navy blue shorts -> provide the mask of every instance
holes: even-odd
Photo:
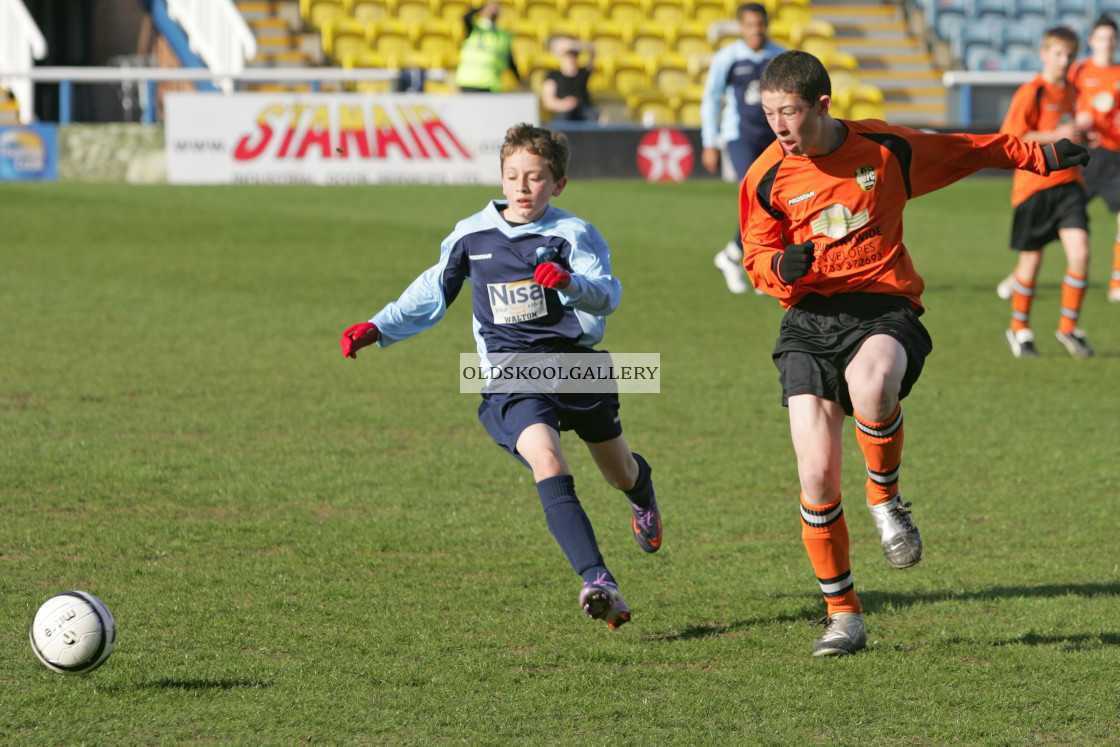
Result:
[[[620,404],[617,394],[523,394],[484,394],[478,409],[478,417],[492,439],[500,446],[528,466],[516,450],[516,443],[522,432],[530,425],[544,423],[559,432],[572,429],[581,440],[590,443],[606,442],[623,434],[618,413]]]
[[[907,368],[901,383],[899,399],[906,397],[917,380],[932,349],[932,341],[918,317],[921,311],[912,308],[907,298],[880,294],[855,293],[837,295],[827,298],[813,293],[789,309],[783,319],[773,356],[783,390],[782,404],[788,406],[789,397],[808,393],[840,404],[849,416],[853,409],[844,372],[864,342],[873,335],[885,334],[897,339],[907,354]]]

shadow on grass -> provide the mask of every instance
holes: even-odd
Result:
[[[1120,596],[1120,583],[1089,584],[1062,584],[1031,586],[1000,586],[968,591],[945,590],[915,593],[898,593],[860,590],[859,595],[866,612],[878,612],[927,603],[1033,598]],[[726,636],[757,626],[778,623],[808,623],[825,615],[823,606],[813,604],[793,613],[721,623],[715,622],[692,625],[678,632],[648,635],[647,639],[668,642]],[[1069,647],[1092,646],[1097,643],[1108,645],[1120,645],[1120,634],[1102,633],[1067,636],[1044,636],[1028,634],[1015,639],[993,642],[993,645],[1050,645],[1064,643]]]
[[[147,682],[143,682],[126,685],[105,687],[106,691],[117,690],[121,691],[143,689],[192,691],[248,689],[267,688],[271,686],[271,682],[260,680],[236,679],[193,679],[164,678]]]
[[[912,593],[901,593],[859,590],[859,596],[866,610],[874,612],[893,607],[904,607],[928,603],[1031,598],[1050,598],[1071,596],[1085,598],[1103,596],[1120,596],[1120,583],[1089,583],[1085,584],[1056,584],[1032,586],[999,586],[963,591],[946,590]]]
[[[765,618],[758,618],[722,623],[715,622],[693,625],[675,633],[653,634],[646,637],[651,640],[672,642],[676,641],[693,640],[730,635],[742,630],[762,625],[778,623],[797,623],[819,618],[824,614],[823,609],[815,606],[804,608],[796,613],[777,615]]]
[[[1112,633],[1061,635],[1042,635],[1029,633],[1015,638],[993,641],[993,646],[1027,645],[1032,646],[1049,646],[1058,645],[1067,650],[1093,649],[1102,646],[1120,646],[1120,634]]]

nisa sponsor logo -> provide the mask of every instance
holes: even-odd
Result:
[[[544,290],[531,279],[516,282],[488,284],[487,289],[493,319],[496,324],[506,324],[526,321],[545,316],[547,312]]]
[[[435,110],[425,104],[369,105],[312,105],[293,103],[268,105],[258,114],[254,131],[241,136],[237,141],[233,156],[236,161],[251,162],[263,159],[300,161],[311,155],[321,159],[358,159],[432,160],[473,159],[449,123],[443,120]]]

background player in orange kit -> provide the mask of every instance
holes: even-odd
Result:
[[[1044,247],[1059,238],[1068,260],[1062,285],[1060,318],[1055,336],[1071,355],[1079,359],[1094,354],[1077,323],[1084,294],[1088,284],[1089,245],[1086,197],[1080,168],[1056,173],[1041,175],[1020,171],[1014,173],[1011,196],[1014,213],[1010,244],[1019,253],[1012,284],[1010,325],[1006,332],[1007,340],[1015,357],[1033,357],[1038,355],[1030,325],[1030,315]],[[1065,27],[1055,27],[1044,32],[1039,53],[1044,70],[1016,91],[1000,131],[1040,144],[1053,143],[1063,139],[1082,140],[1082,132],[1074,120],[1076,89],[1067,83],[1067,76],[1078,47],[1077,34]]]
[[[866,646],[866,628],[851,574],[848,533],[841,504],[841,440],[846,414],[853,415],[867,470],[866,494],[888,562],[903,569],[920,561],[922,540],[898,491],[904,423],[899,402],[911,390],[933,345],[919,319],[923,284],[902,241],[902,215],[907,199],[934,191],[984,167],[1023,168],[1042,174],[1084,163],[1088,150],[1067,140],[1044,146],[1007,135],[928,134],[876,120],[846,121],[831,117],[831,81],[821,62],[808,53],[790,50],[773,59],[761,78],[762,107],[777,138],[751,166],[741,187],[740,202],[746,271],[756,287],[777,298],[787,310],[773,354],[788,411],[801,488],[802,539],[828,607],[823,632],[812,645],[813,656],[844,655]]]
[[[1108,293],[1108,301],[1120,304],[1120,65],[1113,62],[1118,42],[1118,26],[1108,15],[1102,15],[1094,24],[1087,41],[1092,55],[1074,63],[1069,73],[1069,80],[1078,90],[1076,105],[1078,126],[1090,133],[1091,161],[1082,169],[1088,200],[1099,194],[1111,213],[1117,214],[1117,231],[1113,247],[1113,261]]]

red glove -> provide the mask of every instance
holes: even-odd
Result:
[[[570,283],[571,279],[571,275],[558,264],[554,262],[546,262],[537,266],[534,273],[534,279],[537,284],[544,288],[555,288],[559,290],[564,290]]]
[[[362,348],[375,343],[379,338],[379,330],[374,324],[367,322],[351,325],[341,336],[341,346],[343,355],[347,357],[356,358],[357,351]]]

